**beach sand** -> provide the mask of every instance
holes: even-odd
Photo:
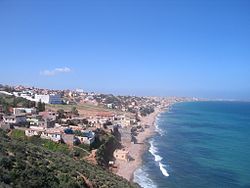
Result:
[[[147,148],[146,142],[145,141],[155,133],[155,125],[156,117],[163,111],[159,108],[155,108],[155,112],[145,117],[141,118],[141,125],[149,125],[149,128],[146,128],[144,132],[139,133],[137,137],[138,144],[135,144],[131,143],[130,130],[130,128],[121,130],[122,138],[122,145],[128,150],[130,155],[134,160],[128,162],[120,161],[116,161],[117,169],[117,170],[116,174],[125,178],[130,181],[133,181],[133,175],[135,170],[140,167],[140,166],[142,162],[142,156],[145,151]]]

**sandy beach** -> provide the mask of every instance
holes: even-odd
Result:
[[[155,112],[141,119],[141,124],[144,125],[149,125],[149,128],[146,128],[144,132],[139,133],[137,137],[136,137],[138,142],[137,144],[131,143],[130,130],[130,128],[121,130],[122,138],[122,145],[128,150],[130,155],[134,160],[128,162],[120,161],[116,161],[116,164],[118,168],[117,170],[118,170],[116,174],[121,176],[125,178],[130,181],[133,181],[133,175],[135,170],[140,167],[140,166],[142,162],[142,156],[145,151],[147,147],[145,140],[152,136],[155,132],[155,124],[156,118],[163,110],[159,108],[155,108]]]

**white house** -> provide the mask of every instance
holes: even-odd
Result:
[[[41,133],[41,138],[46,139],[52,140],[52,141],[56,142],[60,142],[62,138],[62,132],[58,130],[52,129],[49,130],[48,128],[47,130]]]
[[[40,115],[29,115],[31,116],[27,116],[27,123],[28,121],[30,125],[37,125],[40,123],[38,122],[42,120],[42,116]]]
[[[34,100],[37,102],[41,101],[42,102],[48,104],[61,104],[62,102],[62,100],[61,95],[56,94],[46,95],[37,95],[36,93]]]
[[[95,133],[91,131],[85,131],[87,132],[82,132],[82,135],[75,135],[76,139],[77,137],[81,143],[88,144],[88,145],[92,144],[95,140]]]
[[[44,128],[40,127],[37,127],[31,126],[29,129],[25,130],[25,135],[29,137],[34,136],[40,136],[43,131],[45,131]]]
[[[37,112],[36,108],[13,108],[13,114],[16,115],[25,113],[30,114],[35,114]]]

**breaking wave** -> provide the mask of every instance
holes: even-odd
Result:
[[[157,162],[159,166],[160,170],[164,176],[168,177],[169,175],[166,168],[166,165],[165,165],[161,162],[163,158],[159,155],[157,154],[158,150],[157,149],[154,145],[154,141],[152,140],[149,142],[150,144],[149,152],[154,156],[155,162]]]
[[[156,132],[158,132],[162,137],[165,133],[165,131],[163,131],[159,126],[159,115],[156,119],[155,124],[155,128]]]
[[[161,171],[164,176],[169,177],[169,175],[166,169],[166,166],[160,162],[159,161],[159,166]]]
[[[138,183],[141,187],[146,188],[157,188],[156,184],[149,178],[149,175],[142,169],[141,168],[137,169],[134,173],[134,182]]]

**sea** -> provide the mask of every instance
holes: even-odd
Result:
[[[188,188],[250,188],[250,102],[186,102],[175,104],[167,111],[159,115],[156,122],[156,134],[147,141],[149,148],[147,152],[143,155],[143,163],[141,167],[134,172],[134,181],[144,188]]]

